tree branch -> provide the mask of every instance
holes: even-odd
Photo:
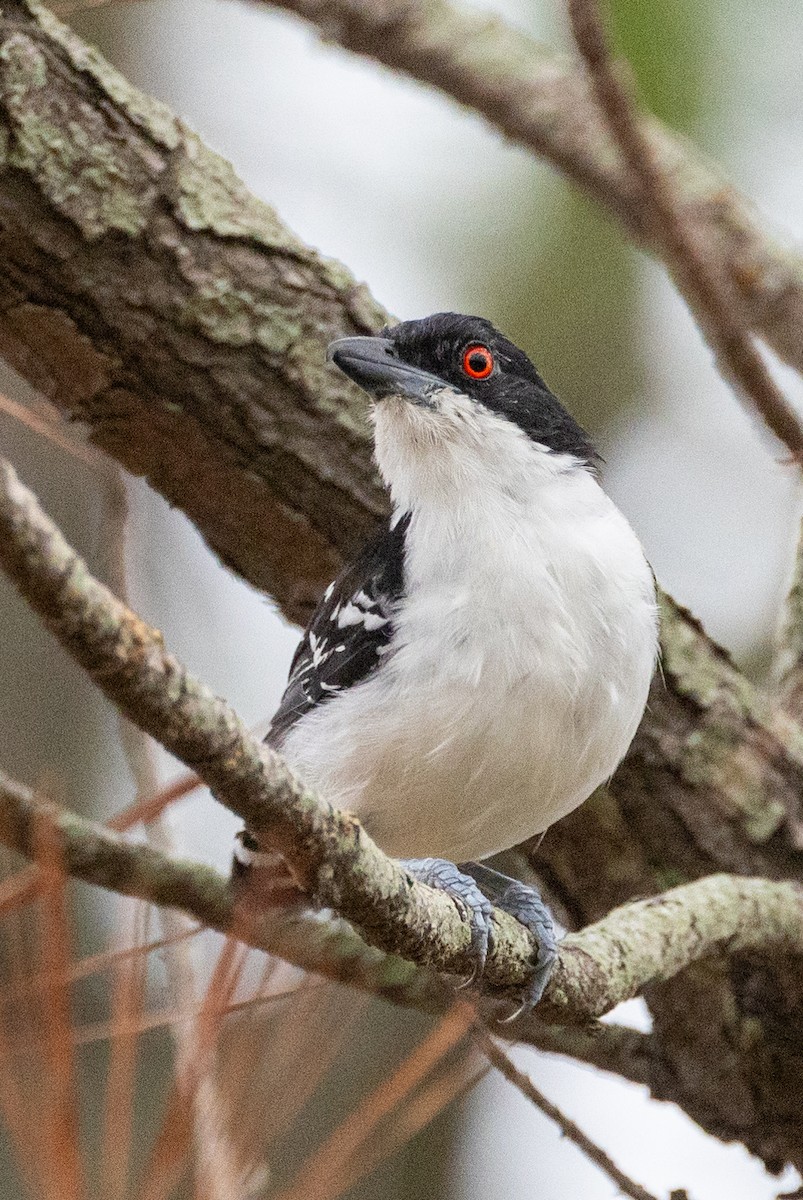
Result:
[[[198,774],[219,799],[283,854],[304,890],[354,923],[372,943],[387,951],[456,974],[468,969],[469,926],[448,896],[418,884],[377,848],[353,816],[332,809],[304,787],[277,754],[251,736],[233,712],[165,650],[162,639],[97,581],[5,461],[0,459],[0,563],[47,626],[119,709]],[[707,950],[726,943],[733,952],[760,943],[790,950],[803,948],[800,895],[796,885],[779,885],[774,891],[755,881],[718,877],[694,886],[706,895],[700,911],[669,897],[631,905],[587,932],[580,952],[569,937],[562,947],[560,970],[549,987],[544,1008],[567,1020],[579,1015],[582,1020],[602,1015],[612,1004],[636,994],[644,983],[673,975]],[[498,988],[519,989],[528,978],[533,947],[529,934],[510,916],[494,909],[494,938],[486,972],[487,983]],[[143,849],[125,848],[126,858],[111,871],[107,854],[118,843],[94,828],[91,858],[101,861],[103,874],[93,881],[114,885],[120,874],[133,882],[116,886],[134,895],[144,878],[152,892],[142,898],[177,905],[165,883],[165,857],[143,858]],[[181,893],[189,892],[192,913],[215,928],[227,927],[231,904],[212,877],[187,866]],[[18,801],[13,836],[26,854],[32,841]],[[567,954],[573,965],[567,976]]]
[[[803,427],[795,411],[775,383],[741,319],[739,296],[727,278],[720,274],[700,230],[690,222],[671,179],[654,152],[654,146],[635,107],[634,90],[626,63],[614,62],[608,44],[598,0],[566,0],[574,37],[588,69],[593,92],[643,198],[643,218],[650,224],[665,261],[700,324],[702,331],[715,353],[722,374],[751,402],[770,430],[790,451],[795,461],[803,464]]]
[[[37,821],[52,821],[61,838],[66,871],[75,877],[123,895],[182,910],[206,926],[231,935],[305,969],[427,1011],[443,1011],[450,998],[434,975],[394,955],[371,950],[349,927],[294,913],[257,913],[237,911],[229,881],[205,864],[171,858],[145,844],[130,843],[111,831],[73,813],[38,800],[31,791],[0,773],[0,842],[32,858]],[[623,906],[579,933],[567,935],[560,945],[558,965],[532,1025],[537,1032],[543,1022],[585,1025],[657,980],[669,978],[700,959],[719,953],[803,954],[803,889],[799,885],[721,875],[708,877],[652,898]],[[528,1019],[511,1027],[517,1040],[527,1040]],[[498,1011],[491,996],[485,1015]],[[535,1033],[532,1040],[543,1045],[545,1038]],[[554,1042],[544,1048],[558,1049]]]
[[[598,109],[585,76],[568,57],[553,52],[500,19],[439,0],[261,0],[272,7],[291,12],[316,27],[323,38],[437,88],[484,117],[510,139],[548,160],[620,221],[627,233],[675,270],[640,189]],[[773,237],[754,208],[692,144],[649,115],[640,121],[654,158],[670,181],[684,218],[705,243],[719,275],[727,280],[738,297],[745,325],[758,334],[786,361],[803,371],[803,258]]]
[[[592,1141],[576,1123],[565,1115],[533,1082],[527,1073],[519,1069],[482,1024],[475,1023],[471,1032],[474,1041],[494,1067],[536,1107],[561,1130],[562,1135],[572,1143],[613,1182],[619,1192],[633,1200],[657,1200],[654,1196],[624,1173],[602,1147]]]
[[[380,850],[351,815],[334,810],[310,792],[275,752],[252,736],[233,711],[165,650],[161,634],[150,628],[97,581],[5,461],[0,458],[0,562],[32,608],[102,690],[126,716],[197,773],[221,803],[243,819],[266,844],[280,850],[304,890],[360,927],[369,939],[386,950],[429,963],[445,972],[469,973],[470,924],[448,896],[418,883]],[[494,910],[494,943],[485,972],[488,983],[507,988],[521,988],[529,977],[534,946],[529,934],[510,915]]]

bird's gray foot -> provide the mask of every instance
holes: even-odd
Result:
[[[498,907],[516,918],[535,938],[538,948],[532,977],[520,1006],[503,1023],[507,1023],[532,1010],[541,998],[554,968],[557,957],[556,935],[552,917],[537,889],[479,864],[470,863],[460,865],[473,876]]]
[[[427,885],[447,893],[470,920],[471,928],[470,953],[473,965],[471,974],[464,987],[482,977],[487,956],[491,929],[490,917],[492,905],[471,876],[462,872],[454,863],[438,858],[404,860],[400,863],[414,878]]]

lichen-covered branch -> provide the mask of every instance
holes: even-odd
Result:
[[[253,737],[233,711],[166,650],[160,633],[149,627],[96,580],[7,462],[0,458],[0,564],[50,630],[126,716],[197,773],[220,801],[238,815],[269,845],[281,851],[302,889],[355,923],[370,941],[389,951],[459,974],[471,970],[469,922],[446,894],[420,885],[375,845],[352,815],[337,811],[310,792],[276,753]],[[530,935],[511,916],[495,909],[494,942],[485,973],[489,983],[508,988],[521,987],[529,977],[534,949]]]
[[[37,820],[49,819],[61,837],[66,868],[72,876],[124,895],[184,911],[208,927],[234,936],[309,970],[428,1011],[442,1011],[449,997],[435,976],[400,958],[368,947],[353,930],[337,922],[325,923],[297,913],[238,911],[228,880],[205,864],[171,858],[145,844],[128,842],[117,834],[71,812],[38,800],[31,791],[0,773],[0,842],[31,858]],[[803,889],[799,885],[720,875],[709,877],[650,899],[625,905],[579,933],[569,935],[561,942],[558,965],[533,1023],[587,1024],[657,980],[666,979],[706,956],[750,950],[766,955],[803,955]],[[517,1040],[528,1030],[526,1019],[514,1027]]]
[[[97,581],[5,461],[0,459],[0,563],[47,626],[121,710],[200,775],[217,797],[283,854],[300,883],[310,894],[351,921],[379,948],[455,973],[467,968],[470,930],[453,903],[444,895],[415,882],[370,840],[354,817],[334,810],[309,792],[275,753],[251,736],[233,712],[167,652],[160,637]],[[803,950],[803,924],[797,885],[782,885],[772,893],[775,907],[767,905],[768,892],[751,880],[717,877],[707,885],[705,906],[691,913],[676,896],[629,905],[627,918],[608,918],[586,933],[579,951],[570,936],[563,944],[561,961],[574,963],[568,986],[559,974],[549,989],[545,1011],[555,1010],[564,1021],[572,1019],[582,993],[581,1019],[599,1016],[615,1003],[635,994],[645,983],[672,976],[703,952],[726,943],[733,952],[755,945],[757,927],[765,945]],[[505,913],[495,912],[495,934],[485,978],[490,984],[509,989],[521,986],[528,976],[532,947],[528,933]],[[220,887],[209,875],[190,875],[192,909],[203,920],[219,929],[228,916]],[[143,860],[129,846],[125,872],[136,880]],[[163,858],[148,859],[150,876],[163,888]],[[114,835],[94,832],[96,853],[115,846]],[[19,825],[13,828],[16,843],[28,852],[31,843]],[[636,937],[626,921],[635,922],[636,936],[645,925],[652,936]],[[147,898],[164,903],[168,893],[159,889]],[[99,882],[115,882],[107,863]]]

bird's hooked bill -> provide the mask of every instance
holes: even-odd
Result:
[[[400,396],[416,404],[431,406],[433,393],[448,387],[442,379],[422,369],[401,360],[392,341],[388,338],[379,336],[362,336],[334,340],[328,347],[327,360],[332,362],[352,380],[376,399],[392,396]]]

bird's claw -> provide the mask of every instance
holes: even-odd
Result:
[[[550,913],[536,888],[512,879],[497,900],[497,905],[518,920],[533,935],[538,947],[533,973],[522,1001],[512,1014],[500,1020],[499,1024],[509,1024],[532,1010],[542,997],[557,961],[557,945],[554,924]]]
[[[475,872],[489,891],[498,907],[517,919],[535,938],[538,949],[532,976],[522,1001],[512,1014],[502,1019],[499,1024],[509,1024],[531,1010],[541,998],[554,968],[557,956],[555,930],[551,916],[537,889],[478,864],[465,864],[473,874],[468,874],[449,861],[435,858],[403,861],[402,865],[418,880],[448,894],[471,922],[471,940],[469,952],[474,966],[470,975],[457,986],[460,991],[481,980],[485,968],[492,932],[491,916],[492,905],[473,876]]]
[[[469,953],[473,964],[470,975],[458,985],[458,990],[462,990],[481,978],[485,968],[491,933],[491,917],[492,905],[471,876],[462,872],[455,864],[443,859],[427,858],[411,860],[404,860],[401,865],[415,878],[424,884],[445,892],[457,905],[470,922],[471,934]]]

